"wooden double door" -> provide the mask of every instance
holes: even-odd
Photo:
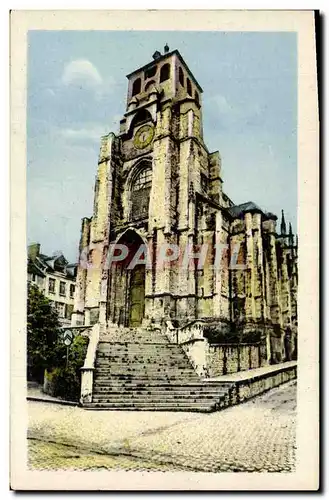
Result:
[[[128,316],[128,320],[129,326],[134,327],[141,325],[144,316],[145,304],[145,265],[139,265],[130,271],[129,296],[128,301],[129,312]]]

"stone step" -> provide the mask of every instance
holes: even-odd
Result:
[[[172,403],[165,403],[153,405],[150,402],[146,403],[89,403],[85,405],[85,409],[110,410],[130,410],[135,411],[139,410],[144,411],[175,411],[198,412],[211,412],[216,410],[220,406],[215,403],[210,404],[206,403],[191,403],[189,404],[185,402],[183,403],[173,405]]]
[[[140,329],[119,328],[109,330],[101,338],[97,348],[94,376],[93,393],[93,403],[86,405],[91,409],[117,409],[159,411],[212,411],[225,403],[228,393],[228,389],[220,385],[209,385],[202,383],[181,346],[171,343],[167,337],[159,331]]]
[[[111,347],[116,346],[120,347],[129,346],[129,347],[133,346],[145,348],[152,348],[165,349],[169,347],[178,348],[180,348],[179,344],[167,342],[166,343],[148,342],[142,342],[138,343],[134,342],[128,342],[124,341],[120,342],[118,341],[114,342],[107,339],[101,338],[99,341],[98,345],[101,346],[106,346]]]
[[[180,405],[189,405],[193,404],[204,405],[215,405],[219,401],[215,398],[183,398],[179,399],[159,398],[152,398],[142,397],[140,398],[130,397],[126,399],[119,396],[120,397],[113,397],[103,398],[97,397],[93,398],[93,403],[112,404],[141,404],[150,405],[150,404],[159,406],[160,405],[166,405],[170,404],[171,406]]]
[[[187,366],[186,360],[182,359],[171,359],[173,358],[165,359],[155,359],[142,358],[130,359],[122,358],[118,357],[117,359],[110,359],[98,357],[95,364],[97,366],[110,366],[115,364],[119,364],[122,366],[129,366],[142,365],[155,366],[157,365],[161,367],[173,367],[178,365],[183,366]]]
[[[95,369],[100,372],[104,372],[107,373],[112,370],[121,371],[136,371],[148,369],[150,372],[171,371],[169,372],[185,371],[192,372],[192,367],[187,367],[181,364],[177,365],[160,365],[156,363],[147,364],[141,363],[136,364],[130,363],[102,363],[96,362]]]
[[[113,388],[117,386],[120,387],[138,387],[136,388],[145,387],[193,387],[197,386],[198,380],[192,380],[172,379],[164,378],[161,380],[157,378],[125,378],[113,377],[107,380],[103,379],[95,380],[94,383],[94,387],[108,387]]]
[[[131,335],[103,336],[99,337],[101,342],[116,343],[133,343],[154,344],[165,345],[169,343],[169,339],[156,336],[151,336],[148,334],[145,336],[141,335],[139,336]]]
[[[145,375],[143,376],[134,377],[130,376],[114,376],[107,378],[106,377],[100,378],[95,378],[94,385],[105,386],[103,385],[113,386],[116,382],[120,385],[134,384],[138,385],[142,385],[153,384],[157,383],[160,385],[164,384],[173,385],[180,383],[183,385],[189,383],[197,383],[199,379],[194,379],[188,378],[184,379],[181,377],[166,377],[162,376],[157,377],[147,376]]]
[[[165,352],[152,352],[147,350],[145,351],[130,351],[128,350],[120,352],[115,351],[111,350],[107,351],[102,351],[98,350],[97,354],[99,358],[111,358],[115,359],[121,357],[128,358],[126,359],[143,358],[157,359],[160,357],[164,359],[186,359],[185,353],[181,352],[175,352],[171,351]]]
[[[151,384],[143,385],[132,383],[134,384],[126,383],[128,384],[123,384],[126,390],[130,392],[154,392],[167,394],[172,393],[182,393],[197,394],[201,392],[203,393],[212,394],[227,393],[229,389],[224,387],[201,386],[197,385],[190,384],[186,385],[168,384]],[[94,383],[94,392],[101,392],[112,391],[110,392],[120,391],[122,387],[122,384],[110,385],[100,384]]]
[[[148,344],[142,343],[138,344],[134,343],[131,344],[127,343],[126,344],[122,343],[107,343],[103,345],[98,343],[98,350],[109,351],[132,351],[130,352],[138,351],[143,352],[141,351],[158,352],[182,352],[181,348],[175,344]]]
[[[140,393],[136,391],[129,391],[123,395],[122,392],[118,391],[97,392],[93,393],[93,401],[105,399],[124,399],[128,401],[138,399],[146,399],[150,402],[166,400],[181,400],[188,401],[197,399],[198,400],[216,400],[222,397],[225,397],[225,393],[201,393],[195,394],[180,392],[175,393],[161,392],[155,392],[149,393],[145,391]]]

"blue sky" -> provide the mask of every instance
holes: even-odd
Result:
[[[280,215],[282,207],[296,231],[297,211],[297,41],[296,33],[205,32],[33,31],[28,36],[27,200],[28,243],[39,241],[45,254],[61,250],[70,261],[77,261],[81,217],[92,215],[94,185],[100,136],[111,131],[118,132],[119,121],[125,111],[127,84],[126,74],[149,62],[155,49],[162,51],[167,42],[171,49],[178,49],[203,89],[203,107],[204,139],[210,151],[219,150],[222,157],[224,189],[236,204],[251,200],[267,210]]]

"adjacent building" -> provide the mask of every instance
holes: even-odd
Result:
[[[27,272],[28,282],[36,285],[52,303],[58,313],[60,321],[63,326],[70,325],[74,302],[75,286],[77,270],[77,264],[70,264],[60,251],[51,256],[40,253],[40,243],[35,243],[28,246],[28,267]]]

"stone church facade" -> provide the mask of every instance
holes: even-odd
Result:
[[[266,362],[278,362],[296,357],[297,315],[297,239],[286,225],[283,212],[279,228],[276,216],[263,210],[251,201],[236,206],[224,191],[219,151],[210,152],[203,137],[202,89],[177,49],[171,52],[166,45],[163,55],[156,51],[151,62],[128,75],[127,107],[118,134],[111,133],[102,137],[95,186],[93,217],[83,219],[80,242],[80,263],[78,268],[72,326],[100,324],[106,333],[117,327],[140,328],[146,326],[148,333],[153,326],[174,335],[189,325],[202,324],[202,335],[208,336],[210,344],[224,344],[226,339],[244,344],[256,338],[264,341]]]

